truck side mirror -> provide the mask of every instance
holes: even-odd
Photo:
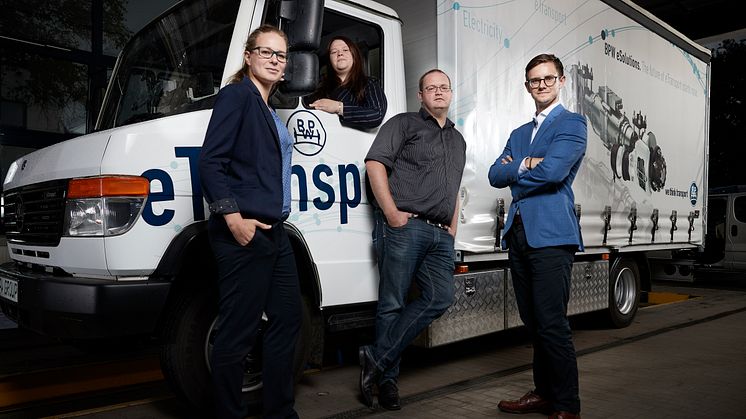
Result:
[[[288,63],[285,69],[285,82],[279,85],[280,91],[284,94],[291,97],[297,97],[306,95],[314,91],[318,84],[319,63],[318,56],[312,52],[290,52]]]
[[[291,51],[309,51],[319,48],[321,39],[321,33],[324,5],[324,0],[282,0],[280,7],[279,16],[288,23],[283,29],[288,37]]]
[[[289,60],[285,70],[285,82],[279,87],[282,93],[291,97],[297,97],[309,94],[316,90],[318,83],[319,60],[316,51],[320,46],[323,21],[324,0],[281,0],[277,14],[282,23],[281,27],[287,35],[289,40]]]

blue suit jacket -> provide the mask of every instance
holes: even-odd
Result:
[[[515,213],[519,208],[529,246],[537,248],[564,245],[577,245],[580,251],[584,249],[578,221],[575,214],[572,184],[585,153],[587,140],[587,130],[586,119],[581,115],[568,111],[559,104],[545,119],[532,142],[533,121],[523,125],[512,132],[503,152],[489,170],[489,180],[491,185],[497,188],[511,187],[512,200],[507,217],[504,238],[511,227]],[[518,170],[523,159],[528,156],[545,158],[536,167],[519,175]],[[501,165],[501,159],[511,155],[513,162]],[[507,244],[503,238],[502,247],[507,249]]]
[[[272,223],[281,220],[283,199],[282,170],[282,160],[279,136],[273,117],[253,82],[245,76],[242,82],[226,85],[218,94],[201,152],[199,166],[202,189],[213,214],[239,212],[246,217]]]

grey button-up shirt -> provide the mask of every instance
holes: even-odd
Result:
[[[447,119],[445,125],[442,129],[437,122],[423,107],[419,112],[413,112],[398,114],[385,123],[379,131],[365,159],[378,161],[387,168],[391,194],[399,210],[413,213],[429,220],[450,225],[455,209],[456,199],[465,163],[466,142],[451,120]],[[369,198],[374,202],[374,197],[369,193]]]

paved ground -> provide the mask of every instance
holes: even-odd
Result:
[[[649,307],[640,311],[634,324],[628,328],[615,330],[599,329],[579,323],[574,333],[578,357],[583,418],[746,418],[746,293],[735,291],[718,291],[699,289],[684,289],[700,298],[667,305]],[[329,373],[311,376],[301,385],[297,405],[302,417],[316,417],[447,418],[518,417],[497,411],[496,406],[500,398],[518,398],[533,386],[529,364],[532,349],[520,336],[510,336],[510,346],[501,347],[499,335],[473,344],[494,345],[492,349],[479,354],[431,365],[424,361],[402,371],[401,388],[404,408],[398,412],[360,408],[341,411],[347,400],[354,399],[356,369],[344,373],[345,381],[335,383]],[[519,416],[527,419],[545,417],[537,414]]]
[[[746,360],[744,349],[746,342],[746,311],[726,317],[592,353],[579,357],[579,367],[583,418],[746,418]],[[496,402],[504,397],[517,398],[533,385],[530,370],[470,386],[462,390],[407,404],[399,413],[380,412],[370,416],[384,418],[472,418],[517,417],[496,410]],[[527,419],[545,417],[538,414],[520,416]]]
[[[624,329],[606,329],[582,318],[574,321],[574,335],[579,361],[581,394],[583,418],[746,418],[746,293],[743,289],[721,290],[656,286],[656,290],[691,294],[698,297],[681,302],[642,308],[632,326]],[[537,414],[519,416],[498,412],[496,406],[499,399],[518,397],[531,387],[531,349],[522,330],[514,330],[439,348],[430,349],[412,348],[405,353],[400,384],[404,408],[397,412],[363,408],[357,398],[357,375],[359,370],[351,359],[342,359],[342,366],[308,373],[297,387],[296,407],[302,418],[481,418],[490,417],[531,419],[545,417]],[[29,411],[11,413],[8,418],[45,417],[81,417],[87,419],[182,418],[190,415],[162,384],[155,384],[135,397],[122,402],[95,403],[95,396],[86,397],[90,408],[77,408],[54,414]]]

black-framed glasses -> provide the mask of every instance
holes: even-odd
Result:
[[[530,88],[535,89],[540,87],[542,80],[546,87],[551,87],[556,84],[556,82],[559,76],[553,75],[551,76],[546,76],[542,78],[537,78],[529,79],[526,83]]]
[[[424,86],[423,91],[424,91],[431,94],[434,93],[439,90],[444,93],[447,93],[451,91],[451,87],[447,85],[442,85],[438,86],[434,85]]]
[[[256,47],[250,50],[255,51],[256,50],[258,55],[262,58],[266,59],[270,59],[274,55],[276,56],[278,61],[282,63],[286,63],[288,59],[288,54],[283,51],[275,51],[270,48],[266,47]]]

